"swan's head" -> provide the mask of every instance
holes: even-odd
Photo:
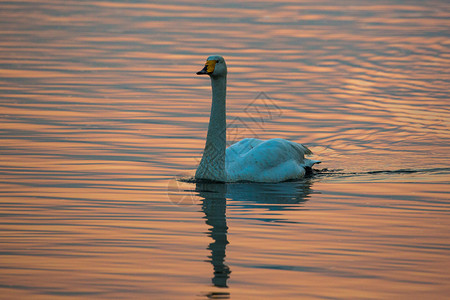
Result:
[[[206,74],[212,76],[210,77],[215,77],[226,76],[227,72],[227,69],[226,64],[224,58],[218,55],[213,55],[208,57],[204,67],[202,70],[196,73],[197,75],[201,75]]]

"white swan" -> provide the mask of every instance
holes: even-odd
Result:
[[[308,148],[300,144],[286,140],[277,138],[266,141],[252,138],[246,138],[226,148],[226,85],[227,69],[225,61],[222,56],[214,55],[207,58],[204,68],[196,75],[208,74],[211,79],[212,91],[212,106],[205,147],[201,161],[195,173],[195,180],[209,180],[223,182],[249,181],[256,182],[280,182],[288,180],[303,178],[308,170],[316,163],[321,161],[306,159],[304,154],[312,154]]]

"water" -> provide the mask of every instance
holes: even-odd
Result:
[[[449,123],[450,7],[446,1],[315,1],[203,2],[80,1],[44,1],[36,2],[2,1],[0,13],[0,207],[0,299],[129,299],[134,298],[157,299],[443,299],[450,293],[450,201]],[[277,184],[192,184],[175,179],[196,169],[204,143],[210,107],[209,80],[195,76],[208,55],[222,53],[228,63],[228,138],[231,143],[243,137],[273,138],[280,137],[306,144],[323,163],[316,175],[302,181]]]

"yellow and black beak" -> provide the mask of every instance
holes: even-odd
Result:
[[[195,74],[199,75],[208,74],[212,74],[214,72],[215,66],[217,62],[216,60],[210,60],[206,61],[204,68],[200,71]]]

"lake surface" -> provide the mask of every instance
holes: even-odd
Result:
[[[41,1],[2,1],[0,5],[0,299],[442,299],[450,295],[450,133],[450,6],[447,1],[229,1],[225,3],[176,1]],[[228,63],[228,141],[232,143],[244,137],[270,138],[279,137],[306,144],[322,162],[315,175],[302,181],[273,184],[192,184],[177,179],[195,171],[203,150],[210,109],[210,79],[196,76],[210,54],[222,54]]]

